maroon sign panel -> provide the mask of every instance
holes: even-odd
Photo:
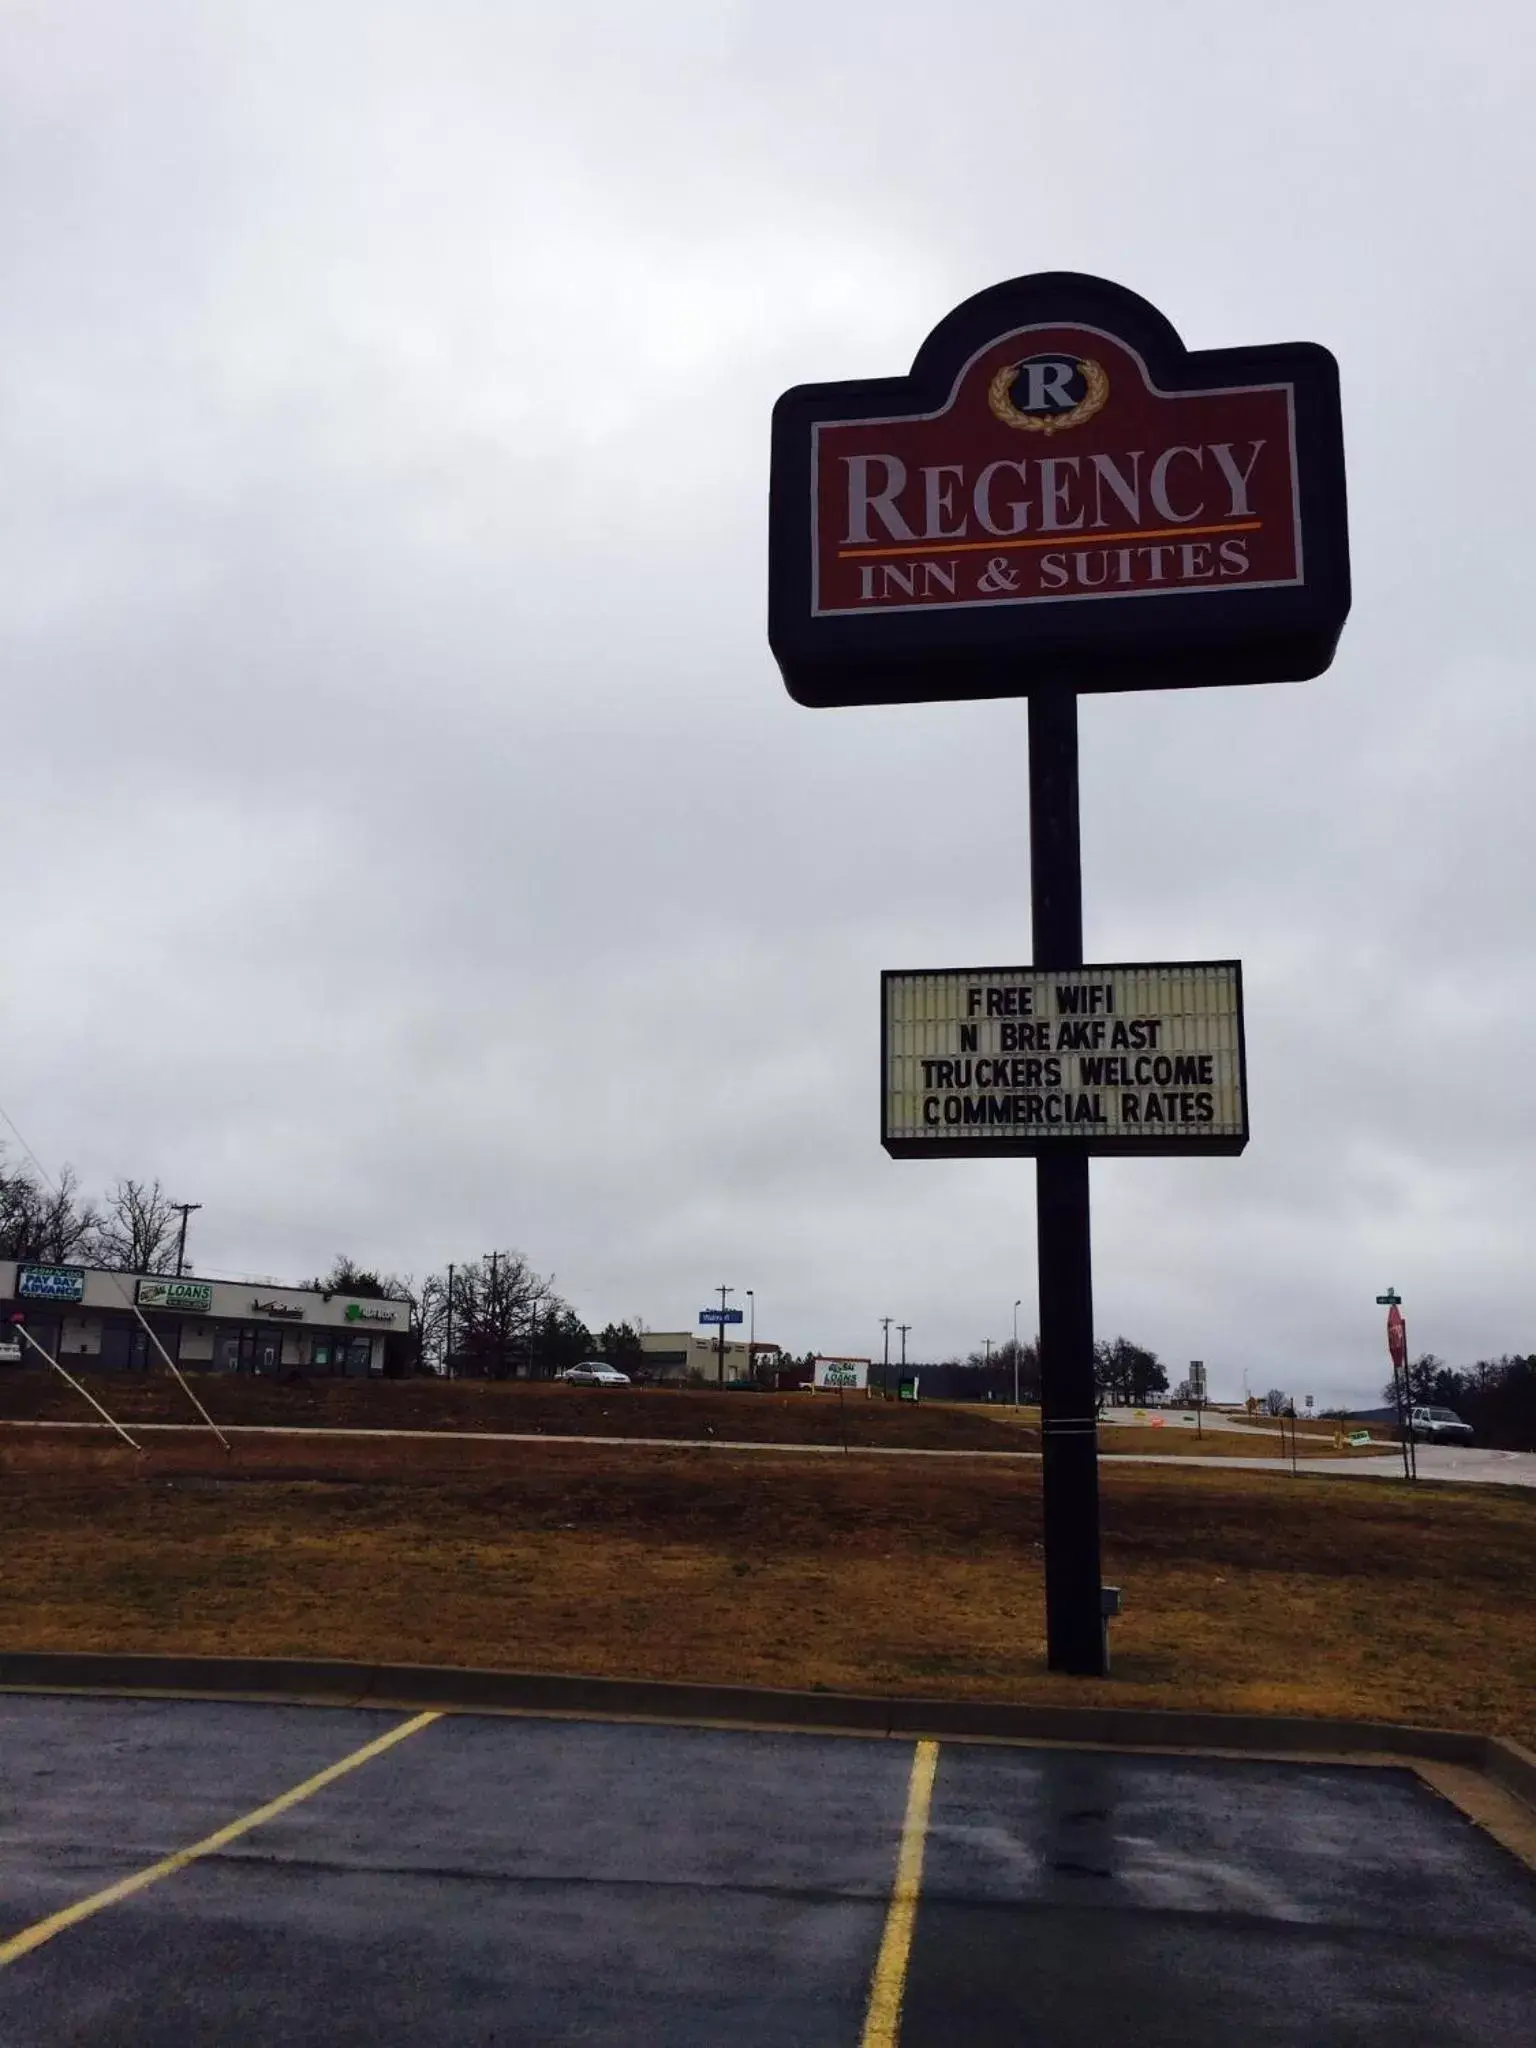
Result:
[[[1089,689],[1295,678],[1327,667],[1349,603],[1337,374],[1327,352],[1308,345],[1191,355],[1152,307],[1100,280],[1060,277],[1020,280],[970,302],[935,330],[907,379],[797,389],[776,408],[770,637],[792,693],[810,704],[1014,694],[1055,682]]]
[[[1394,1305],[1389,1308],[1387,1320],[1387,1341],[1389,1354],[1395,1367],[1400,1368],[1406,1366],[1407,1352],[1406,1325],[1399,1308]]]
[[[1209,393],[1167,394],[1154,388],[1144,362],[1124,344],[1094,329],[1054,325],[1009,334],[985,349],[961,372],[948,404],[931,418],[817,423],[812,444],[817,539],[813,611],[819,614],[940,604],[1006,606],[1091,599],[1126,592],[1214,591],[1235,583],[1294,584],[1303,572],[1290,385],[1281,384]]]

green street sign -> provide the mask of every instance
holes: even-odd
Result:
[[[1398,1306],[1401,1302],[1401,1296],[1393,1289],[1389,1287],[1386,1293],[1375,1298],[1378,1306]]]

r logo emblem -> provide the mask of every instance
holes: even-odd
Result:
[[[994,416],[1009,427],[1049,435],[1081,425],[1101,410],[1109,394],[1109,378],[1099,362],[1067,356],[1041,355],[1002,366],[990,382],[987,401]]]

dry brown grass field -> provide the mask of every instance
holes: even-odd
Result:
[[[9,1648],[316,1655],[921,1694],[1388,1717],[1489,1730],[1536,1742],[1536,1494],[1122,1464],[1104,1466],[1105,1577],[1126,1590],[1107,1684],[1054,1678],[1043,1670],[1039,1463],[1032,1460],[873,1459],[586,1446],[320,1437],[239,1439],[228,1458],[206,1437],[151,1438],[144,1456],[85,1434],[0,1430],[0,1643]]]
[[[916,1404],[800,1392],[777,1394],[639,1386],[611,1391],[539,1382],[313,1380],[275,1381],[246,1376],[198,1374],[190,1382],[215,1420],[228,1424],[634,1436],[652,1439],[718,1438],[742,1441],[824,1444],[884,1445],[892,1448],[1038,1450],[1038,1413],[1021,1431],[999,1432],[991,1411],[977,1404]],[[196,1415],[185,1393],[169,1375],[110,1374],[85,1382],[121,1421],[196,1422]],[[92,1420],[92,1410],[63,1380],[45,1371],[13,1371],[0,1376],[0,1420]]]
[[[191,1382],[215,1419],[227,1424],[366,1429],[418,1429],[739,1441],[941,1450],[1039,1451],[1040,1414],[1037,1407],[937,1402],[912,1405],[865,1397],[802,1393],[767,1394],[640,1386],[614,1392],[529,1382],[295,1380],[291,1382],[202,1374]],[[1271,1457],[1282,1455],[1276,1428],[1196,1432],[1150,1425],[1106,1427],[1100,1434],[1100,1452]],[[116,1375],[88,1381],[120,1420],[189,1423],[198,1419],[185,1394],[168,1375]],[[91,1410],[62,1380],[43,1372],[8,1373],[0,1381],[0,1420],[91,1420]],[[1332,1426],[1302,1424],[1303,1455],[1363,1455],[1334,1449]]]

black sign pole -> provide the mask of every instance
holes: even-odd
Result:
[[[1105,1676],[1105,1633],[1102,1624],[1088,1151],[1076,1141],[1049,1144],[1037,1158],[1037,1227],[1048,1668],[1079,1675]],[[1076,693],[1065,685],[1031,693],[1029,700],[1029,776],[1033,962],[1046,969],[1081,967],[1083,940]]]

